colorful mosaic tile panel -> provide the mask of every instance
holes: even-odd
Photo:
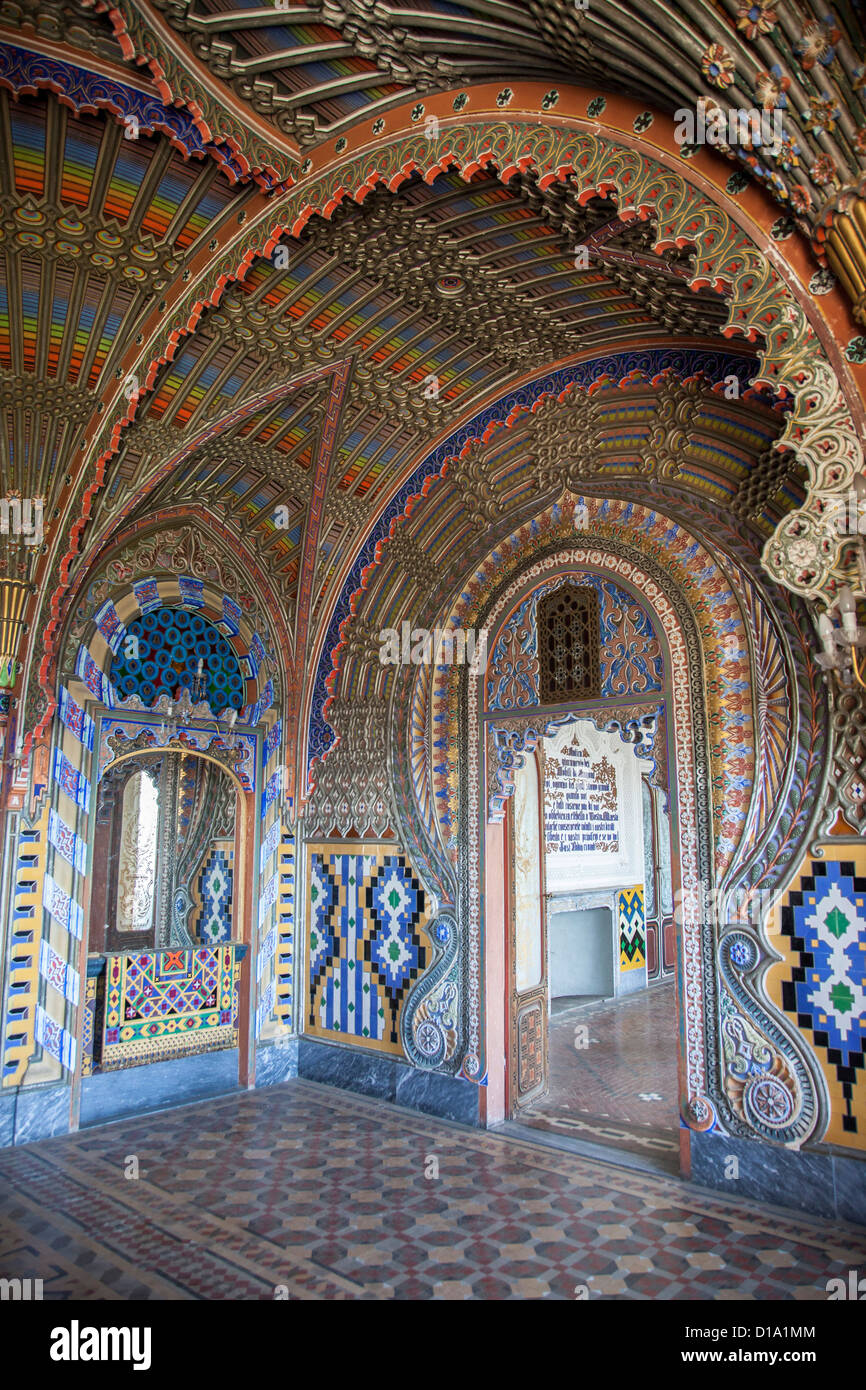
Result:
[[[45,979],[62,995],[74,1005],[78,1005],[80,980],[78,972],[70,965],[44,939],[40,942],[39,961],[39,969],[41,976]]]
[[[425,895],[406,858],[389,847],[379,847],[372,853],[359,853],[357,848],[311,847],[308,854],[309,930],[309,985],[307,1031],[320,1036],[363,1039],[366,1045],[399,1054],[399,1016],[407,991],[426,966],[430,950],[422,943],[422,929],[427,919]]]
[[[240,969],[232,945],[109,956],[106,986],[106,1002],[101,1064],[104,1071],[202,1051],[237,1045],[238,976]]]
[[[86,648],[82,646],[79,650],[75,668],[77,674],[86,686],[94,698],[105,704],[110,703],[110,686],[107,679]]]
[[[160,605],[162,601],[160,596],[157,579],[151,578],[137,582],[132,586],[136,601],[142,613]]]
[[[22,1083],[35,1043],[35,1012],[41,983],[38,968],[38,944],[41,937],[44,919],[42,906],[47,845],[47,805],[33,824],[23,814],[18,833],[10,885],[11,895],[7,963],[7,1010],[2,1042],[2,1083],[5,1088]]]
[[[279,767],[271,776],[266,784],[262,794],[261,817],[263,820],[268,810],[279,794],[281,785],[281,770]]]
[[[69,797],[85,811],[89,811],[90,795],[90,785],[86,777],[74,767],[61,749],[55,747],[53,763],[53,776],[55,781]]]
[[[97,628],[111,650],[116,653],[123,638],[125,627],[118,615],[112,601],[108,599],[95,615]]]
[[[80,707],[65,688],[61,686],[59,700],[59,714],[61,721],[89,751],[93,750],[94,742],[95,724],[91,717]]]
[[[52,1019],[41,1006],[37,1006],[35,1024],[35,1037],[37,1042],[67,1070],[74,1073],[76,1054],[76,1041],[68,1031]]]
[[[264,938],[257,954],[256,971],[256,979],[260,980],[266,966],[273,957],[276,948],[277,936],[276,926],[272,926]]]
[[[256,1011],[255,1036],[259,1037],[266,1021],[273,1011],[275,1004],[275,983],[272,979],[263,994]]]
[[[189,607],[200,607],[204,605],[203,586],[203,581],[182,576],[178,580],[181,598],[184,604]]]
[[[278,748],[280,744],[282,736],[282,722],[279,718],[268,732],[265,738],[263,748],[262,762],[263,768],[266,767],[274,753]]]
[[[259,905],[259,926],[263,925],[264,920],[276,901],[279,884],[279,875],[275,873],[268,881],[260,898]]]
[[[618,922],[620,953],[620,972],[626,972],[645,968],[646,960],[645,922],[644,913],[644,889],[642,884],[633,888],[620,891],[618,895]]]
[[[271,826],[262,841],[260,848],[260,872],[263,876],[268,861],[275,852],[280,842],[282,826],[279,816]]]
[[[96,1024],[96,1012],[98,979],[94,976],[88,976],[86,980],[84,1003],[82,1035],[82,1064],[81,1073],[83,1077],[92,1075],[94,1071],[94,1060],[93,1056]]]
[[[201,941],[209,945],[215,945],[230,941],[232,934],[232,912],[233,878],[232,851],[227,847],[214,846],[198,880],[198,891],[203,905],[199,920],[198,934]]]
[[[65,823],[56,810],[52,808],[49,812],[48,829],[48,840],[62,857],[82,874],[86,873],[86,860],[87,848],[85,842]]]
[[[827,1142],[854,1148],[862,1146],[866,1125],[866,1078],[863,1061],[866,1054],[866,848],[861,844],[823,844],[824,859],[806,858],[773,914],[768,930],[771,942],[785,960],[767,971],[767,992],[811,1044],[824,1073],[831,1102],[831,1120],[822,1138]]]
[[[46,872],[43,883],[43,905],[52,917],[72,935],[80,940],[83,932],[83,912],[81,906],[73,901],[69,894]]]
[[[286,1027],[291,1027],[293,1019],[293,1002],[295,898],[295,840],[290,831],[285,830],[279,847],[280,889],[277,917],[278,940],[275,965],[276,979],[276,997],[275,1010],[278,1018]]]

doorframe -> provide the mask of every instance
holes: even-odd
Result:
[[[674,902],[683,901],[679,806],[677,713],[681,712],[674,683],[672,654],[664,624],[656,624],[663,655],[662,690],[601,700],[597,698],[556,706],[504,711],[487,711],[482,693],[487,680],[479,681],[477,727],[481,745],[477,761],[480,795],[478,804],[479,842],[483,856],[482,899],[484,986],[484,1025],[487,1048],[487,1071],[479,1108],[480,1121],[489,1127],[511,1119],[509,1069],[511,1041],[510,925],[508,888],[511,872],[508,825],[511,796],[507,797],[502,821],[491,823],[488,813],[488,795],[492,782],[489,729],[498,724],[538,726],[564,715],[577,719],[604,704],[614,714],[617,709],[636,704],[659,703],[665,706],[665,751],[671,823],[671,879]],[[677,1018],[677,1115],[689,1094],[683,983],[685,967],[682,923],[675,918],[676,966],[674,976]],[[495,631],[488,633],[488,650],[491,654],[515,606],[538,584],[532,584],[511,601],[507,610],[499,615]],[[562,565],[558,555],[541,582],[547,584],[554,575],[565,580],[578,568],[606,575],[605,567]],[[690,1132],[680,1118],[679,1139],[680,1174],[684,1179],[690,1175]],[[693,738],[691,740],[691,764],[696,790],[700,785]],[[634,587],[623,575],[610,575],[624,588],[634,592]],[[692,724],[697,715],[689,697],[687,710]],[[635,597],[646,605],[646,594],[635,593]],[[692,887],[700,895],[699,879]]]
[[[544,849],[543,758],[538,743],[525,762],[531,765],[535,773],[537,822],[535,843],[538,847],[539,887],[538,905],[541,964],[541,977],[538,984],[519,992],[517,984],[516,862],[515,847],[516,822],[515,803],[517,788],[506,804],[504,847],[506,862],[503,876],[505,895],[506,1025],[506,1113],[508,1118],[515,1118],[523,1107],[547,1094],[549,1087],[549,1014],[550,992],[548,924],[546,902],[546,871]],[[545,1020],[540,1031],[543,1052],[541,1085],[533,1088],[522,1101],[520,1094],[520,1014],[529,1010],[535,1004],[540,1004]]]

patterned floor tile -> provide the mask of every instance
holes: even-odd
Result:
[[[634,1172],[494,1133],[469,1130],[344,1092],[296,1080],[267,1090],[240,1094],[0,1153],[0,1276],[43,1278],[46,1299],[273,1299],[284,1288],[291,1298],[389,1300],[561,1300],[582,1297],[631,1299],[825,1299],[827,1280],[866,1264],[866,1233],[699,1192],[675,1178],[640,1174],[638,1191]],[[138,1158],[139,1179],[123,1177],[129,1155]],[[439,1157],[439,1178],[427,1179],[427,1157]]]

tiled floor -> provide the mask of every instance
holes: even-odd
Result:
[[[550,1093],[519,1115],[521,1123],[551,1131],[565,1137],[587,1140],[664,1160],[671,1171],[679,1171],[677,1052],[677,1017],[673,982],[616,1001],[595,1003],[553,1014],[549,1030]]]
[[[44,1297],[59,1299],[351,1299],[573,1299],[577,1292],[635,1299],[826,1299],[826,1281],[866,1264],[866,1232],[822,1225],[699,1192],[671,1179],[598,1164],[538,1145],[468,1129],[308,1082],[296,1081],[0,1153],[0,1277],[44,1279]]]

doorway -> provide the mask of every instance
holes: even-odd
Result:
[[[509,1112],[511,1119],[570,1144],[600,1146],[644,1159],[653,1166],[679,1172],[679,1107],[677,1006],[674,976],[669,810],[656,761],[646,756],[642,739],[624,741],[622,728],[607,729],[611,711],[600,707],[561,717],[518,771],[508,825],[511,967]]]

